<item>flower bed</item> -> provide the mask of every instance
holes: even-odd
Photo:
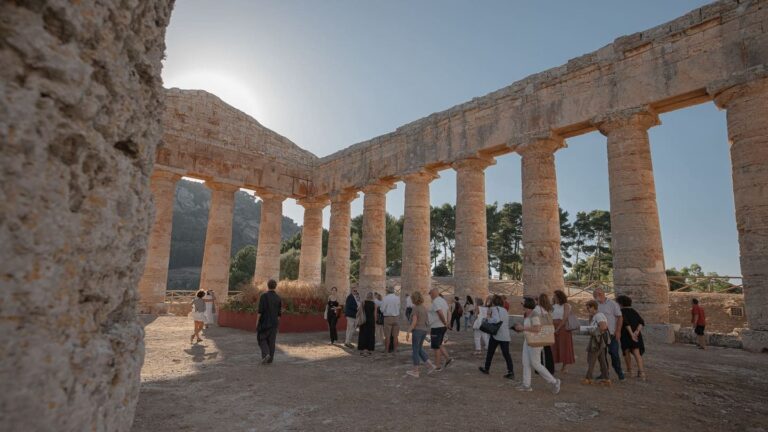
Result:
[[[283,314],[280,319],[279,327],[279,331],[283,333],[296,333],[328,331],[328,324],[322,315],[312,314]],[[256,332],[257,328],[257,314],[250,312],[238,312],[227,310],[221,310],[218,314],[218,325],[224,327],[229,327],[252,332]],[[342,316],[337,325],[337,330],[342,331],[346,330],[346,319]]]

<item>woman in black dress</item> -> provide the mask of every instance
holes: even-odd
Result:
[[[338,311],[340,306],[336,296],[337,291],[337,287],[332,287],[330,296],[329,296],[326,308],[326,317],[329,325],[330,333],[330,344],[334,344],[338,339],[337,330],[336,328],[338,320]]]
[[[365,320],[364,324],[360,326],[358,343],[357,347],[361,356],[367,356],[372,355],[375,348],[375,325],[378,308],[373,301],[373,292],[368,292],[362,306],[362,310],[365,315]]]
[[[642,357],[645,351],[643,339],[641,331],[645,324],[643,319],[637,311],[631,307],[632,301],[628,296],[620,295],[615,299],[621,307],[623,322],[623,327],[621,331],[621,345],[626,365],[627,376],[632,376],[632,358],[633,356],[638,367],[637,377],[645,380],[646,377]]]

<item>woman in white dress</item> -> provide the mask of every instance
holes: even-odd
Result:
[[[205,310],[205,328],[208,328],[210,325],[215,323],[216,306],[216,299],[215,294],[213,290],[207,290],[203,298],[206,307]]]

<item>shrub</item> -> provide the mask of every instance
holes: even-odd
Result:
[[[328,290],[322,285],[316,285],[298,281],[283,280],[278,283],[277,292],[283,300],[283,313],[292,314],[315,314],[324,312],[328,296]],[[252,284],[245,287],[240,294],[232,297],[223,305],[221,309],[237,312],[257,313],[260,295],[267,290],[266,283],[262,283],[257,286]]]

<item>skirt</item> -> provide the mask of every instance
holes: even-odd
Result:
[[[555,343],[551,346],[554,363],[572,364],[575,363],[575,358],[573,346],[573,341],[571,332],[565,329],[564,325],[559,331],[555,333]],[[560,324],[561,320],[554,320],[553,322],[555,327],[556,327]]]
[[[198,312],[192,311],[189,315],[190,319],[194,321],[200,321],[205,322],[206,320],[206,316],[204,312]]]

